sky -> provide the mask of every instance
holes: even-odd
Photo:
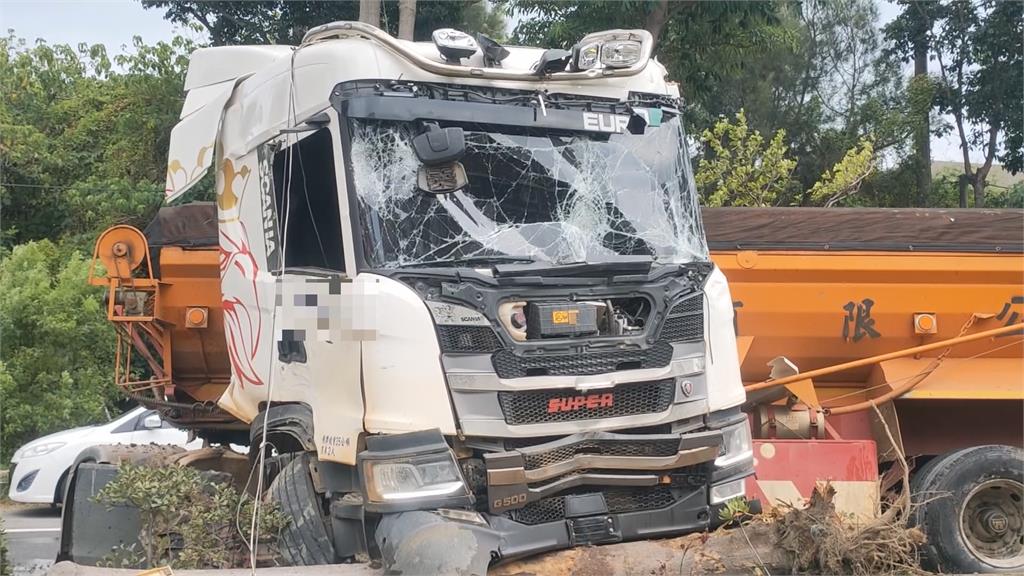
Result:
[[[50,43],[87,44],[104,44],[111,55],[121,53],[122,47],[131,45],[132,37],[138,35],[148,44],[169,40],[178,34],[200,41],[205,39],[205,35],[165,21],[161,9],[146,10],[136,0],[0,0],[0,30],[14,29],[14,34],[31,42],[41,37]],[[957,139],[951,135],[933,140],[932,151],[934,160],[958,161],[962,159]],[[890,2],[882,0],[879,4],[880,26],[896,17],[900,8]],[[972,153],[972,161],[979,161],[981,153]]]

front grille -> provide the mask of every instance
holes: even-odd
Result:
[[[611,489],[602,491],[609,514],[614,514],[667,508],[677,500],[669,487],[659,486],[653,487],[622,489]],[[565,496],[560,495],[532,502],[522,508],[508,512],[510,519],[524,524],[533,525],[562,520],[565,516]]]
[[[439,325],[437,329],[442,352],[487,353],[494,352],[502,347],[495,333],[490,327],[481,326]]]
[[[552,450],[539,453],[528,454],[524,456],[526,469],[530,470],[547,466],[568,460],[579,454],[593,454],[607,456],[658,457],[675,456],[678,452],[680,442],[678,438],[651,440],[624,440],[590,439],[559,447]]]
[[[497,351],[492,357],[492,363],[498,376],[502,378],[517,378],[531,376],[592,375],[624,370],[665,367],[670,363],[673,352],[671,345],[666,342],[658,342],[652,347],[641,350],[618,350],[567,355],[545,355],[519,356],[508,350]]]
[[[670,311],[662,326],[660,340],[670,342],[700,342],[703,338],[704,317],[703,312],[703,293],[698,293],[676,304]]]
[[[574,390],[545,390],[514,392],[498,392],[498,398],[506,423],[513,425],[575,421],[599,418],[607,418],[643,414],[653,414],[662,412],[668,409],[674,397],[675,384],[673,379],[659,381],[619,385],[613,389],[600,391],[597,395],[612,394],[611,403],[589,408],[584,400],[580,402],[581,408],[564,411],[549,411],[551,400],[586,398],[592,394],[580,394]]]

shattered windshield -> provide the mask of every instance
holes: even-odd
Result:
[[[692,176],[679,118],[671,118],[643,134],[617,133],[531,131],[516,126],[465,125],[466,154],[461,160],[468,177],[468,186],[452,194],[434,195],[417,191],[418,160],[410,143],[417,130],[416,123],[352,119],[351,163],[366,260],[371,269],[508,260],[536,261],[557,264],[609,260],[618,255],[647,255],[662,263],[683,263],[708,258]]]

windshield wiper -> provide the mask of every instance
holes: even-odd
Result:
[[[532,258],[521,256],[495,255],[488,256],[475,256],[463,258],[447,260],[438,260],[414,262],[397,266],[400,268],[445,266],[449,267],[468,266],[479,264],[523,263],[527,264],[535,262]]]

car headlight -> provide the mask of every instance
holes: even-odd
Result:
[[[753,457],[752,443],[749,423],[745,420],[738,424],[722,429],[723,439],[722,450],[714,462],[715,466],[720,468],[729,466]]]
[[[45,455],[53,452],[61,448],[66,445],[66,442],[48,442],[25,447],[16,452],[15,457],[19,459],[31,458]]]

